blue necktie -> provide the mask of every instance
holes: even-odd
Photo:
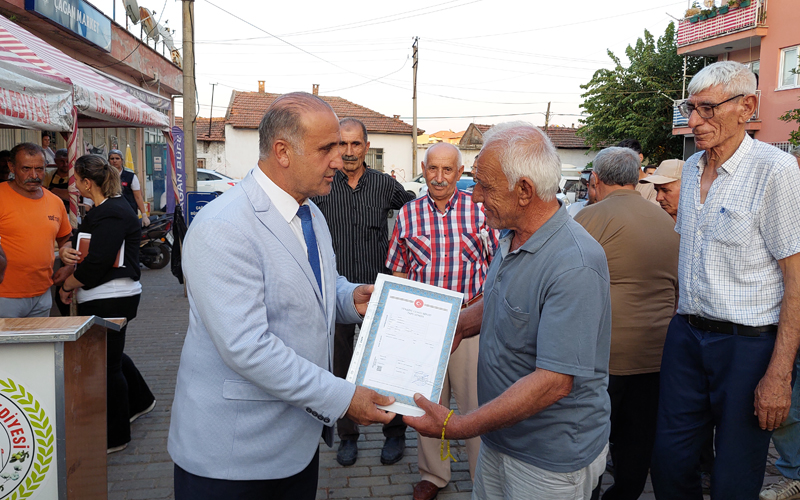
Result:
[[[313,229],[312,216],[308,205],[301,205],[297,212],[297,216],[301,219],[303,235],[308,251],[308,259],[317,281],[321,293],[322,293],[321,274],[321,270],[316,237]]]

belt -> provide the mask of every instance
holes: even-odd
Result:
[[[469,301],[462,304],[461,309],[464,309],[472,305],[482,298],[484,293],[480,293],[474,297]]]
[[[717,333],[750,337],[759,337],[765,334],[776,334],[778,329],[778,325],[769,325],[753,327],[729,322],[708,319],[700,316],[690,315],[684,315],[690,325],[701,330]]]

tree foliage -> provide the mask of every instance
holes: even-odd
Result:
[[[800,108],[796,108],[787,112],[778,119],[787,122],[795,122],[800,124]],[[800,126],[798,126],[798,129],[790,132],[790,136],[789,141],[794,147],[800,146]],[[792,70],[792,72],[796,74],[800,73],[800,67],[799,67]]]
[[[624,138],[634,138],[640,142],[645,156],[652,165],[670,158],[683,158],[682,136],[672,136],[673,100],[681,98],[683,82],[683,56],[677,55],[675,24],[670,22],[663,36],[655,40],[652,34],[645,30],[643,38],[639,38],[635,46],[628,46],[625,51],[630,64],[626,68],[617,56],[609,50],[608,54],[616,66],[612,69],[601,69],[595,72],[591,80],[580,87],[586,90],[582,107],[589,115],[578,132],[594,150],[615,144]],[[712,59],[689,57],[687,61],[687,75],[694,75]]]

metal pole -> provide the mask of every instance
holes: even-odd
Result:
[[[413,94],[412,98],[413,104],[413,114],[412,137],[412,163],[412,178],[416,177],[417,173],[417,137],[418,133],[417,124],[417,80],[418,58],[418,52],[419,38],[415,36],[415,40],[413,46]]]
[[[185,140],[184,145],[184,163],[187,181],[187,191],[195,191],[197,186],[197,167],[196,118],[197,114],[196,105],[196,92],[194,46],[193,36],[194,32],[194,0],[182,0],[183,42],[183,123]]]
[[[211,111],[210,109],[209,126],[208,133],[209,139],[210,141],[212,129],[213,111],[214,94],[216,83],[210,85],[212,85]]]

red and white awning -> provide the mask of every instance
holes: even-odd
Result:
[[[39,77],[44,81],[48,78],[62,84],[66,82],[72,86],[71,104],[76,108],[79,118],[78,126],[111,127],[155,127],[168,130],[169,118],[150,107],[127,92],[110,80],[101,76],[85,64],[68,56],[4,17],[0,16],[0,68],[4,67],[11,71],[16,68]],[[39,124],[31,125],[16,122],[12,124],[28,128],[53,129]],[[9,80],[0,72],[0,87],[4,87]],[[72,110],[66,109],[65,119],[69,119]],[[0,123],[5,123],[0,117]]]

